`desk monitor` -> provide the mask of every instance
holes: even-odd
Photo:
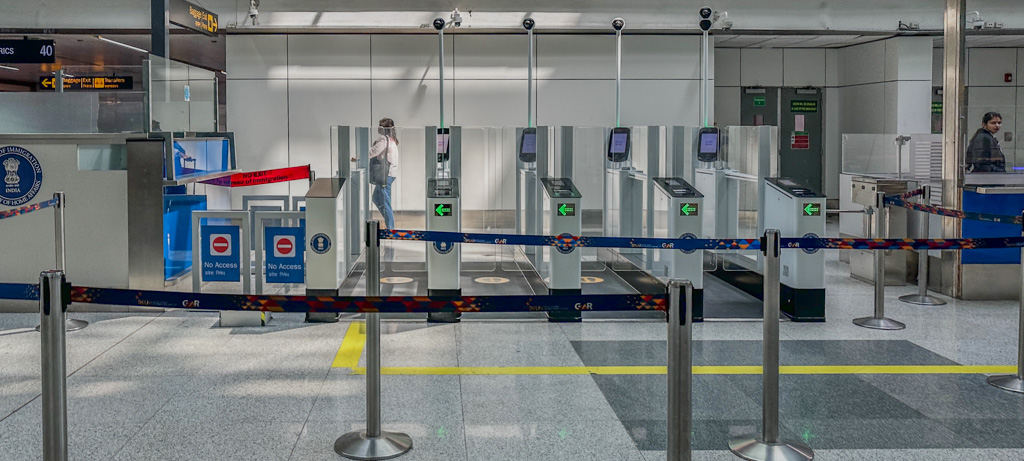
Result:
[[[702,162],[713,162],[718,161],[720,149],[720,130],[716,127],[705,127],[700,130],[698,136],[698,160]]]
[[[524,128],[521,135],[520,141],[519,160],[526,163],[535,162],[537,154],[537,128]]]
[[[449,128],[437,128],[437,162],[441,163],[449,160],[450,156],[449,152],[450,130]]]
[[[630,151],[630,129],[625,127],[617,127],[612,129],[609,136],[607,157],[610,162],[623,162],[628,160]]]

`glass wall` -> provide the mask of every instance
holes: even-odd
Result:
[[[217,80],[214,72],[150,54],[149,66],[150,102],[150,131],[179,132],[184,131],[199,132],[217,132]]]

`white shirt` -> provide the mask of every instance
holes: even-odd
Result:
[[[386,152],[388,161],[391,165],[390,176],[397,176],[399,154],[398,145],[395,140],[385,136],[381,136],[377,139],[376,139],[370,148],[369,154],[371,158],[380,156]]]

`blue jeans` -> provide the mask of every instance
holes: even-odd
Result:
[[[372,194],[372,201],[384,218],[386,229],[394,229],[394,215],[391,203],[391,196],[392,184],[396,178],[389,176],[387,181],[387,185],[383,186],[377,185]]]

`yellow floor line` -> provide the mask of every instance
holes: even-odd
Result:
[[[573,367],[382,367],[382,374],[389,375],[585,375],[589,374],[608,375],[651,375],[666,374],[667,370],[665,366],[611,366],[581,367]],[[781,366],[780,373],[790,375],[839,374],[1011,374],[1016,372],[1016,366],[915,365],[905,366],[884,365],[886,366]],[[707,375],[757,375],[762,373],[761,366],[693,366],[693,373]],[[365,367],[344,367],[352,369],[352,374],[365,374]]]
[[[332,365],[333,368],[352,368],[357,367],[365,345],[365,322],[351,322],[345,336]]]

